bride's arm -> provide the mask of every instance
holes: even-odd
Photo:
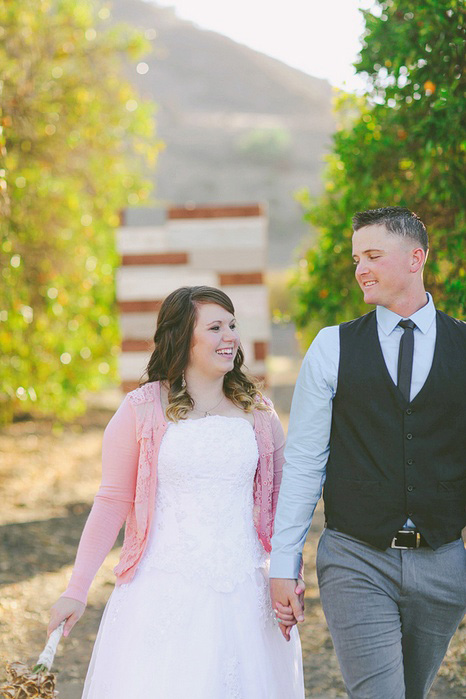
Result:
[[[104,431],[102,451],[102,480],[80,540],[75,563],[69,585],[61,597],[71,598],[86,604],[88,590],[97,572],[113,545],[133,503],[136,483],[139,448],[136,436],[136,423],[134,410],[126,397]]]
[[[272,411],[271,418],[271,423],[273,438],[274,450],[273,454],[274,474],[272,500],[272,507],[273,519],[275,515],[282,476],[283,466],[285,460],[284,457],[285,437],[282,425],[275,410]]]

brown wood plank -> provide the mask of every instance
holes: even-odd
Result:
[[[219,274],[219,282],[221,286],[235,285],[264,284],[263,272],[250,272],[248,273],[229,273]]]
[[[121,347],[123,352],[128,351],[143,351],[145,352],[152,351],[154,346],[153,340],[133,339],[128,338],[122,340]]]
[[[177,252],[170,252],[172,253],[148,254],[126,254],[122,256],[122,266],[131,265],[159,265],[182,264],[189,264],[189,257],[187,253]]]
[[[162,304],[162,300],[136,300],[132,301],[118,301],[118,307],[121,312],[142,312],[159,311]]]
[[[167,210],[167,219],[179,219],[220,218],[233,217],[246,217],[259,216],[264,213],[262,206],[258,204],[252,205],[208,206],[202,205],[191,207],[172,207]]]
[[[123,392],[127,393],[139,387],[139,381],[133,380],[135,381],[125,381],[121,382],[121,388]]]
[[[257,361],[261,360],[265,360],[267,356],[268,348],[268,343],[264,341],[255,341],[254,344],[254,356]]]

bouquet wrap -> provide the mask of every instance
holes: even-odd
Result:
[[[56,676],[50,671],[58,645],[64,629],[64,620],[51,634],[45,647],[39,657],[37,663],[31,671],[23,662],[12,662],[7,665],[7,670],[10,680],[0,688],[0,698],[5,699],[55,699],[58,695],[56,688]]]
[[[46,645],[39,657],[36,665],[33,669],[36,671],[43,666],[45,670],[50,670],[53,662],[58,645],[63,633],[65,622],[64,620],[50,635]]]

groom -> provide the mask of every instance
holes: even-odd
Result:
[[[304,542],[323,484],[326,526],[319,543],[316,565],[322,603],[349,697],[356,699],[425,699],[451,639],[466,609],[466,558],[460,530],[465,526],[466,451],[466,324],[436,310],[423,285],[423,269],[429,249],[425,226],[415,214],[402,207],[389,207],[357,213],[353,219],[353,253],[355,275],[366,302],[377,307],[367,315],[339,326],[323,328],[305,355],[294,393],[285,455],[286,459],[275,522],[270,573],[273,609],[292,606],[296,620],[302,620],[303,610],[295,590]],[[282,623],[281,630],[287,638],[288,630]]]

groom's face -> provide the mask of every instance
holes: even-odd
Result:
[[[353,244],[353,259],[356,266],[355,273],[356,278],[363,292],[365,302],[369,304],[382,305],[389,309],[396,307],[406,294],[412,281],[413,277],[411,270],[413,244],[410,240],[387,231],[384,225],[368,225],[354,232],[352,240]]]

